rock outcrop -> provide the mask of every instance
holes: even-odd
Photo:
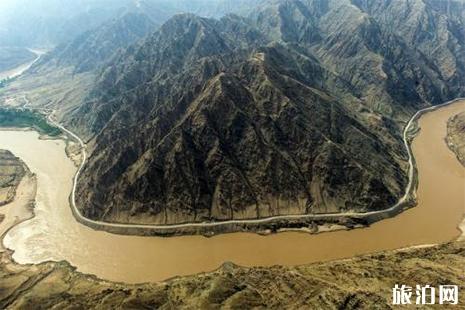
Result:
[[[447,142],[452,151],[456,154],[459,161],[465,166],[465,112],[457,115],[450,119],[448,123],[448,131]]]
[[[16,193],[16,189],[21,180],[26,172],[23,163],[9,151],[0,150],[0,206],[6,205],[11,202],[14,198]]]

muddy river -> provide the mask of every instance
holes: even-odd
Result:
[[[293,265],[342,258],[370,252],[448,241],[459,235],[458,227],[465,211],[465,170],[445,144],[446,124],[450,117],[465,110],[465,100],[423,116],[420,121],[421,131],[413,144],[413,151],[417,161],[420,182],[418,193],[419,206],[396,217],[375,224],[368,228],[349,231],[342,231],[313,235],[293,232],[264,236],[242,233],[227,234],[209,238],[194,236],[167,238],[122,236],[96,231],[77,223],[72,216],[68,200],[76,168],[66,155],[63,141],[39,140],[36,132],[14,131],[0,131],[0,148],[9,150],[22,159],[37,176],[38,183],[35,214],[35,218],[18,225],[6,235],[4,242],[7,247],[14,250],[14,259],[21,263],[37,263],[49,260],[66,260],[83,272],[94,274],[105,279],[128,282],[160,281],[175,276],[214,270],[227,260],[245,266]]]

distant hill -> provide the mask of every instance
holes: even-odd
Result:
[[[36,0],[32,1],[24,0],[1,0],[0,5],[0,46],[46,47],[50,48],[70,40],[89,30],[94,28],[107,21],[128,12],[144,13],[156,23],[161,24],[176,13],[185,12],[195,12],[202,15],[219,17],[229,12],[243,11],[254,3],[262,0],[132,0]]]
[[[19,0],[4,0],[0,23],[0,29],[4,31],[0,37],[0,45],[35,47],[50,47],[70,39],[83,32],[90,29],[111,18],[125,5],[131,2],[130,0],[117,0],[113,1],[105,0],[100,1],[86,0],[79,1],[65,0],[37,0],[33,1]]]
[[[61,66],[74,66],[77,73],[93,70],[113,56],[119,49],[123,49],[142,38],[156,29],[156,25],[146,14],[130,12],[106,22],[95,28],[87,31],[77,37],[68,43],[61,44],[45,57],[38,66],[50,65]]]
[[[17,67],[22,64],[26,63],[35,59],[36,55],[32,52],[27,49],[23,48],[7,47],[0,47],[0,72],[9,70]]]

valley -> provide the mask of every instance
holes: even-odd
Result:
[[[383,220],[367,228],[310,235],[306,233],[286,232],[265,236],[247,233],[224,234],[210,238],[199,236],[190,236],[166,238],[154,237],[120,236],[94,230],[78,223],[72,214],[68,199],[72,188],[76,165],[66,156],[64,142],[60,140],[39,140],[37,133],[25,131],[0,131],[0,148],[9,150],[22,159],[37,178],[38,186],[34,219],[18,225],[7,234],[4,240],[5,245],[14,251],[13,258],[22,264],[65,260],[85,273],[95,274],[105,279],[135,283],[163,280],[174,276],[191,274],[213,270],[228,260],[242,266],[300,265],[311,262],[349,257],[361,254],[422,244],[433,244],[448,241],[458,236],[459,232],[457,228],[465,211],[463,191],[464,169],[444,142],[448,119],[465,109],[465,100],[423,115],[420,120],[420,133],[413,141],[412,147],[419,171],[418,206],[390,219]],[[387,234],[393,238],[384,238]],[[40,152],[45,156],[37,156]]]
[[[134,285],[108,282],[77,271],[66,262],[44,262],[33,265],[19,265],[12,261],[11,252],[0,252],[0,306],[4,308],[26,308],[33,305],[45,308],[58,305],[62,307],[79,305],[86,308],[107,307],[174,307],[178,308],[231,307],[249,308],[254,307],[276,308],[289,307],[343,307],[347,309],[369,308],[376,307],[389,309],[391,286],[399,281],[412,285],[423,282],[434,283],[445,281],[463,286],[463,279],[457,275],[463,274],[464,250],[463,240],[436,246],[421,246],[397,251],[385,252],[337,261],[292,267],[241,267],[231,263],[224,263],[216,271],[185,277],[179,277],[159,283]],[[453,174],[463,182],[465,168],[456,166],[457,161],[442,141],[447,121],[465,108],[463,101],[424,115],[420,121],[421,133],[414,141],[413,149],[418,161],[420,177],[419,198],[420,206],[388,221],[395,222],[407,214],[417,210],[422,212],[415,215],[419,220],[423,216],[448,217],[450,203],[454,203],[450,190],[443,199],[449,201],[437,214],[432,214],[425,202],[423,187],[432,181],[425,178],[430,175],[431,162],[423,162],[422,159],[436,160],[455,159],[440,167],[448,171],[444,176]],[[59,141],[42,140],[38,144],[49,144],[48,151],[55,148],[49,155],[62,152],[63,143]],[[11,135],[16,139],[29,134],[31,141],[38,139],[34,132],[3,132],[2,139]],[[413,230],[424,230],[432,227],[415,221],[410,224]],[[37,217],[46,210],[40,207],[42,195],[39,188],[36,212]],[[441,153],[439,158],[428,153],[425,145],[434,147]],[[27,200],[19,199],[16,206],[19,210],[29,204]],[[394,226],[384,234],[395,234],[400,227]],[[426,272],[412,271],[412,265],[430,271]],[[93,261],[106,252],[102,251],[92,256]],[[34,230],[23,227],[25,234],[32,234]],[[18,197],[29,197],[20,190],[19,184]],[[347,232],[353,235],[370,229]],[[37,174],[39,186],[44,175]],[[316,237],[330,236],[338,233],[327,233]],[[132,251],[119,252],[119,258]],[[118,270],[118,265],[112,262],[113,270]],[[451,229],[456,221],[459,217],[449,223]],[[93,232],[93,238],[104,233]],[[204,238],[205,243],[213,240]],[[21,154],[21,147],[15,150]],[[439,228],[446,228],[443,222]],[[390,270],[396,269],[395,276]],[[431,144],[431,136],[436,137]],[[404,230],[399,233],[407,236]],[[463,303],[463,296],[458,302]],[[127,272],[130,264],[125,266]],[[444,266],[445,259],[449,263]],[[360,278],[361,269],[364,273]],[[29,165],[34,163],[29,159]],[[6,210],[0,208],[0,213]],[[7,147],[8,143],[0,147]]]
[[[26,71],[35,63],[36,63],[45,52],[41,50],[37,50],[27,49],[27,51],[34,56],[32,60],[23,59],[28,61],[21,63],[21,62],[14,67],[12,68],[8,68],[6,64],[5,66],[6,70],[1,70],[0,75],[0,83],[13,79],[19,76]],[[11,63],[11,61],[8,62]]]
[[[87,30],[59,46],[1,92],[7,106],[54,110],[56,119],[86,142],[87,160],[83,166],[75,190],[77,212],[97,229],[100,221],[108,227],[192,227],[215,226],[218,222],[231,223],[212,233],[249,230],[274,231],[284,228],[303,228],[313,230],[323,222],[350,227],[365,226],[367,221],[356,216],[348,221],[326,217],[333,214],[381,214],[400,201],[406,202],[405,189],[412,188],[412,157],[404,146],[403,130],[415,111],[461,96],[463,71],[460,57],[456,57],[463,48],[458,29],[462,18],[428,0],[415,0],[410,7],[401,1],[367,3],[363,1],[293,0],[250,2],[250,13],[241,15],[228,14],[214,19],[187,13],[155,18],[144,0],[98,27]],[[445,20],[450,26],[431,29],[433,44],[415,33],[426,32],[420,26],[427,17],[435,24]],[[399,25],[398,11],[403,12],[411,27]],[[163,234],[203,233],[189,228]],[[433,46],[442,46],[446,52],[437,52]],[[443,37],[451,37],[450,45],[444,43]],[[277,219],[278,224],[268,222],[270,218]],[[248,227],[258,222],[260,227]]]
[[[0,72],[4,72],[15,68],[26,63],[33,61],[37,57],[35,53],[34,53],[28,49],[24,48],[0,47]],[[0,73],[0,80],[2,79]]]
[[[1,0],[0,5],[0,309],[98,308],[227,309],[393,309],[394,285],[411,285],[414,294],[416,285],[457,285],[460,291],[457,303],[465,303],[465,186],[465,0],[229,0]]]

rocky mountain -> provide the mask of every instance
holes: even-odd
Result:
[[[47,54],[38,66],[58,66],[62,67],[73,66],[75,73],[80,73],[94,70],[104,63],[116,53],[119,49],[123,49],[142,38],[156,29],[155,23],[144,13],[127,13],[120,17],[115,18],[95,28],[85,32],[70,42],[61,45],[54,49],[51,53]]]
[[[26,172],[23,163],[16,157],[10,152],[5,150],[0,150],[0,157],[1,161],[0,166],[0,207],[5,205],[9,203],[15,198],[16,192],[17,187],[21,181]],[[0,221],[1,223],[1,216]]]
[[[354,0],[355,5],[375,20],[385,32],[390,33],[402,39],[408,47],[417,51],[419,59],[423,59],[442,83],[436,91],[449,98],[451,93],[460,93],[464,91],[463,81],[465,77],[464,49],[465,37],[465,18],[464,14],[465,8],[465,2],[460,0],[453,0],[437,1],[433,0],[413,1],[376,1]]]
[[[402,131],[408,118],[420,107],[438,103],[463,94],[463,2],[450,0],[441,4],[427,0],[398,1],[328,0],[267,0],[241,3],[244,16],[228,15],[219,19],[204,18],[189,14],[175,15],[156,32],[120,51],[97,70],[93,85],[76,108],[65,113],[63,121],[87,139],[90,156],[78,183],[78,205],[87,217],[113,222],[173,224],[187,222],[268,217],[275,215],[379,210],[390,207],[403,195],[407,179],[407,154],[402,142]]]

